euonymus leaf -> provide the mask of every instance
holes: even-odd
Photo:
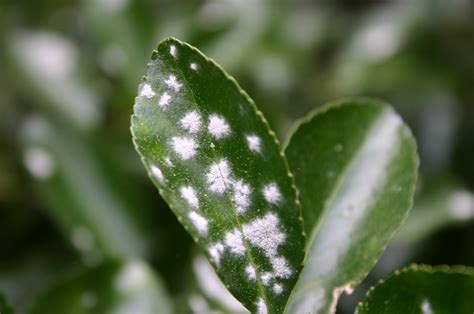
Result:
[[[179,220],[205,252],[223,281],[236,298],[252,311],[277,313],[281,312],[299,273],[303,257],[304,241],[301,212],[287,164],[274,134],[252,101],[222,69],[195,49],[175,39],[168,39],[161,42],[148,65],[147,75],[139,88],[132,119],[132,131],[135,145],[153,181]]]
[[[143,262],[139,260],[132,260],[124,263],[109,262],[98,267],[92,268],[75,275],[62,278],[57,282],[49,287],[38,299],[31,312],[33,314],[42,314],[46,313],[53,314],[99,314],[160,313],[167,314],[173,312],[169,297],[163,286],[159,277]]]
[[[363,302],[359,303],[356,312],[361,314],[406,313],[435,314],[450,314],[454,313],[463,314],[469,314],[474,313],[474,269],[463,267],[449,267],[445,266],[435,267],[420,265],[413,265],[400,271],[397,271],[371,288]]]
[[[350,292],[367,274],[373,267],[396,230],[404,220],[412,204],[418,161],[415,144],[412,135],[396,113],[390,107],[376,101],[363,99],[342,101],[318,110],[301,124],[293,135],[286,150],[291,169],[294,173],[305,220],[305,230],[308,235],[307,250],[305,265],[288,305],[288,310],[293,313],[323,313],[334,312],[338,298],[343,291]]]
[[[0,314],[13,314],[13,310],[11,308],[8,304],[3,294],[0,294]]]

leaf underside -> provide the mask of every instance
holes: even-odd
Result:
[[[412,135],[396,113],[389,106],[374,100],[357,99],[341,101],[318,110],[300,125],[293,135],[286,149],[286,154],[295,178],[302,206],[306,232],[308,236],[305,265],[291,298],[287,310],[291,313],[334,313],[338,298],[342,292],[350,293],[355,286],[359,284],[376,263],[392,236],[405,219],[412,203],[418,163],[415,144]]]
[[[132,118],[132,132],[135,145],[153,182],[178,219],[206,254],[220,277],[234,296],[253,312],[281,312],[298,276],[304,254],[304,240],[301,213],[292,178],[285,160],[274,134],[251,100],[221,68],[194,48],[171,37],[161,42],[148,65],[147,74],[139,88]]]
[[[359,303],[356,313],[363,314],[378,313],[412,313],[429,314],[474,313],[474,269],[463,267],[451,267],[443,266],[433,267],[421,265],[413,265],[400,271],[397,271],[371,288],[363,302]]]

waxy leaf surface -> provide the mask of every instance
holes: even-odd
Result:
[[[135,145],[152,180],[179,220],[206,254],[223,281],[236,298],[253,312],[277,313],[282,311],[299,273],[304,253],[304,240],[301,213],[292,178],[278,142],[261,114],[250,99],[221,68],[194,48],[175,39],[168,39],[161,42],[149,62],[146,76],[139,88],[132,119],[132,131]]]
[[[319,109],[299,126],[286,148],[286,153],[297,184],[305,221],[305,230],[308,235],[307,250],[303,271],[290,299],[287,309],[290,313],[334,313],[339,296],[344,291],[348,293],[361,281],[373,267],[393,235],[404,220],[412,204],[418,161],[413,137],[398,115],[388,106],[373,100],[358,99],[342,101]]]
[[[451,267],[443,266],[433,267],[421,265],[413,265],[400,271],[396,271],[385,279],[382,280],[369,291],[363,302],[359,303],[356,313],[363,314],[405,313],[422,314],[449,314],[453,313],[466,314],[474,313],[474,269],[463,267]]]

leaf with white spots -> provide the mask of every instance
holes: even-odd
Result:
[[[474,268],[458,266],[453,267],[441,266],[432,267],[423,265],[412,265],[404,269],[396,271],[370,289],[365,298],[357,307],[356,313],[363,314],[406,313],[434,314],[469,313],[474,313]]]
[[[417,174],[418,160],[415,143],[410,131],[391,107],[377,101],[361,99],[357,100],[347,100],[319,109],[302,123],[294,133],[286,150],[290,166],[294,173],[303,211],[306,232],[308,236],[306,258],[304,267],[287,308],[289,313],[334,313],[339,296],[344,292],[351,293],[352,289],[362,281],[375,264],[396,231],[405,219],[411,207]],[[267,188],[267,194],[273,194]]]
[[[70,314],[133,313],[173,313],[171,300],[161,280],[157,275],[147,264],[140,260],[130,260],[126,262],[108,262],[96,267],[81,270],[72,274],[61,276],[38,297],[30,313],[35,314],[53,313]]]
[[[292,178],[278,142],[261,114],[252,101],[222,69],[195,49],[175,39],[168,39],[160,43],[153,54],[143,83],[139,87],[140,92],[147,84],[156,95],[170,95],[165,109],[160,97],[137,97],[132,118],[132,131],[135,145],[153,181],[182,224],[203,250],[232,294],[253,312],[281,313],[298,276],[304,254],[304,239],[301,213]]]

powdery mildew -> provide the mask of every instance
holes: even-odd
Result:
[[[273,213],[267,213],[264,217],[255,219],[251,222],[243,225],[243,232],[246,239],[254,246],[262,249],[266,255],[271,261],[276,258],[278,247],[283,244],[286,238],[286,235],[280,231],[279,226],[280,223],[278,217]]]
[[[228,187],[231,183],[231,179],[230,177],[231,171],[227,159],[220,159],[219,163],[213,163],[210,167],[208,173],[206,174],[208,186],[208,189],[213,192],[220,194],[223,194]]]
[[[196,153],[198,146],[194,139],[187,137],[173,137],[171,141],[171,144],[173,149],[179,156],[182,160],[187,160],[193,157]]]
[[[192,134],[196,133],[200,130],[201,124],[201,118],[197,111],[193,109],[193,111],[187,113],[180,121],[181,127],[185,130]]]
[[[178,81],[175,75],[170,75],[166,81],[165,79],[165,83],[166,83],[168,87],[172,88],[175,92],[179,92],[182,86],[182,84],[178,82]]]
[[[227,136],[231,133],[230,125],[226,122],[225,118],[219,115],[215,114],[211,114],[209,117],[208,131],[214,138],[219,139],[223,138]]]
[[[174,167],[174,164],[172,162],[170,157],[169,156],[165,156],[167,157],[164,157],[164,161],[167,166],[170,167]]]
[[[198,64],[196,63],[191,63],[190,66],[191,69],[195,71],[197,71],[198,67]]]
[[[251,135],[246,136],[247,143],[250,150],[255,152],[260,153],[261,151],[261,141],[260,137],[257,136],[253,134]]]
[[[256,273],[255,269],[252,265],[248,265],[247,267],[246,265],[245,271],[249,280],[254,281],[256,280]]]
[[[238,214],[242,214],[246,211],[250,204],[250,197],[251,189],[249,185],[245,183],[241,180],[233,182],[233,200],[236,206],[236,210]]]
[[[273,286],[273,289],[274,293],[278,295],[282,293],[283,291],[283,286],[281,284],[277,283],[276,282]]]
[[[155,93],[149,84],[145,83],[142,87],[140,92],[140,96],[143,97],[150,99],[151,98],[155,96]]]
[[[164,109],[168,107],[170,103],[171,99],[171,96],[166,92],[164,92],[160,97],[158,104],[160,107]]]
[[[208,235],[208,220],[199,214],[194,211],[190,211],[188,215],[189,218],[196,228],[201,235],[206,236]]]
[[[275,183],[271,183],[263,187],[265,188],[262,190],[265,200],[269,203],[277,205],[281,200],[281,194],[278,187]]]
[[[289,278],[292,274],[292,272],[288,265],[288,264],[287,260],[283,257],[274,257],[271,261],[275,277],[284,278]]]
[[[270,281],[274,278],[273,274],[270,272],[265,272],[260,276],[261,282],[262,280],[263,285],[268,286],[270,285]]]
[[[257,314],[267,314],[268,312],[267,306],[266,305],[263,299],[264,298],[259,298],[259,299],[256,304],[257,306]]]
[[[165,178],[162,172],[159,168],[154,165],[151,166],[151,171],[153,175],[160,183],[164,183]]]
[[[209,253],[212,258],[217,266],[221,265],[220,264],[220,257],[224,250],[224,246],[219,242],[218,242],[213,245],[210,246],[208,250]]]
[[[195,189],[190,186],[184,186],[180,188],[180,192],[183,199],[185,199],[189,206],[196,209],[199,207],[199,201],[196,194]]]
[[[177,53],[177,50],[175,45],[171,45],[170,48],[170,54],[174,57],[176,57]]]
[[[225,243],[232,253],[242,256],[245,254],[246,249],[243,243],[242,236],[242,234],[237,228],[232,231],[228,232],[225,237]]]

